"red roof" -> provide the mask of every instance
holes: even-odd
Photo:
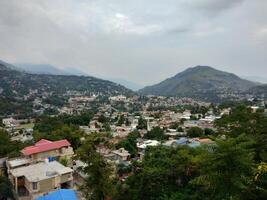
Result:
[[[30,155],[34,154],[48,151],[62,148],[63,147],[67,147],[71,145],[68,141],[68,140],[51,141],[43,139],[39,141],[38,141],[35,145],[24,148],[21,152],[25,155]]]

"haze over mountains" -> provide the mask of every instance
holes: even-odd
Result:
[[[27,89],[32,88],[46,86],[54,91],[65,91],[69,89],[97,92],[103,92],[108,91],[112,94],[133,94],[131,90],[135,91],[141,89],[137,93],[144,95],[175,96],[182,97],[188,97],[211,101],[218,101],[218,99],[227,99],[229,96],[242,93],[257,94],[257,95],[266,94],[267,86],[259,83],[243,79],[234,74],[217,70],[208,66],[198,66],[190,68],[180,73],[157,84],[140,89],[141,85],[122,79],[111,79],[113,82],[93,77],[77,70],[61,70],[60,68],[50,65],[19,64],[16,66],[0,61],[0,65],[6,69],[1,71],[1,80],[3,80],[0,86],[1,88],[10,86],[9,91],[10,93],[14,89],[16,89],[15,86],[22,87],[25,91],[24,85]],[[12,85],[13,80],[17,83]]]
[[[40,64],[20,63],[16,63],[18,64],[14,64],[17,68],[26,72],[34,74],[40,74],[59,75],[70,75],[85,76],[89,76],[91,75],[87,73],[79,70],[74,67],[72,68],[66,68],[62,69],[58,67],[48,64]],[[144,86],[134,82],[120,78],[100,77],[100,78],[111,81],[124,86],[134,91],[136,91],[144,87]]]
[[[28,94],[29,91],[37,89],[40,92],[51,92],[60,95],[65,93],[68,91],[78,91],[82,93],[93,94],[113,95],[120,94],[128,95],[134,93],[132,91],[118,84],[105,80],[89,76],[62,75],[40,74],[32,74],[22,71],[18,69],[14,66],[5,62],[1,61],[0,64],[0,77],[1,81],[0,83],[1,95],[9,97],[12,96],[22,96]]]
[[[73,68],[71,68],[61,69],[52,65],[48,64],[38,64],[22,63],[18,63],[13,65],[17,66],[20,69],[26,72],[36,74],[42,74],[59,75],[79,75],[77,76],[85,75],[89,75],[77,69]]]

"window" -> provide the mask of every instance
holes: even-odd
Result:
[[[32,185],[33,190],[37,190],[37,182],[33,182]]]

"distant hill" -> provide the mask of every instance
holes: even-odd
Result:
[[[55,66],[48,64],[35,64],[23,63],[19,63],[17,64],[13,64],[17,66],[17,68],[23,71],[34,74],[42,74],[59,75],[77,75],[79,76],[84,75],[88,75],[78,70],[74,69],[66,68],[68,69],[61,69]]]
[[[251,88],[246,91],[246,93],[255,95],[259,96],[264,95],[266,99],[267,95],[267,84],[262,84],[264,85],[259,85]]]
[[[126,87],[134,91],[136,91],[142,88],[143,88],[143,86],[137,83],[123,79],[117,78],[109,78],[111,79],[107,79],[113,82],[117,83]]]
[[[267,77],[255,76],[243,76],[241,77],[247,80],[251,80],[250,81],[262,83],[267,84]]]
[[[149,86],[139,90],[139,93],[143,95],[151,95],[174,96],[189,97],[196,98],[204,100],[212,101],[216,101],[222,98],[227,98],[228,95],[245,91],[246,90],[257,85],[256,83],[240,78],[234,74],[220,71],[208,66],[195,66],[197,67],[189,68],[182,72],[155,85]]]
[[[20,71],[14,66],[4,62],[0,62],[0,86],[1,96],[22,96],[28,94],[30,90],[34,90],[36,89],[40,92],[54,93],[58,95],[64,94],[67,91],[76,91],[84,93],[97,94],[111,95],[122,94],[126,95],[133,94],[133,92],[125,87],[115,83],[108,81],[89,76],[62,75],[36,74],[31,74],[26,72]]]

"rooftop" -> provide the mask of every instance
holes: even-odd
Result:
[[[137,147],[141,149],[144,149],[148,146],[157,146],[161,143],[159,141],[155,140],[147,140],[142,143],[137,143]]]
[[[7,162],[10,166],[12,168],[18,167],[24,165],[28,164],[32,161],[30,159],[24,158],[14,158],[16,159],[8,160]]]
[[[16,169],[11,170],[11,174],[16,177],[19,177],[24,176],[31,182],[37,182],[41,180],[49,179],[49,178],[64,174],[73,172],[73,170],[71,168],[63,166],[63,165],[56,161],[53,161],[53,162],[46,163],[48,162],[43,162],[31,165],[25,167],[21,167]]]
[[[118,155],[121,156],[130,156],[130,153],[126,150],[124,148],[120,148],[120,149],[112,151],[113,153]]]
[[[34,154],[48,151],[61,148],[63,147],[67,147],[71,145],[67,140],[50,141],[48,140],[43,139],[36,143],[35,144],[35,145],[24,148],[21,152],[25,155],[30,155]]]

